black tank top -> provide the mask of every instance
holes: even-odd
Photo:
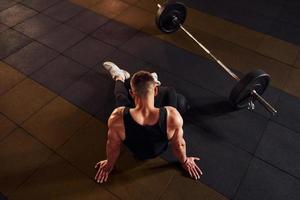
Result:
[[[159,118],[158,122],[154,125],[147,125],[143,126],[137,123],[132,117],[129,111],[129,107],[125,107],[123,114],[123,117],[125,129],[125,139],[123,142],[129,149],[134,155],[140,159],[148,159],[153,158],[159,155],[168,148],[167,128],[167,111],[164,107],[160,108],[159,114]]]

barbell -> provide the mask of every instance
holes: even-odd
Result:
[[[215,61],[232,77],[238,82],[233,88],[230,93],[229,98],[229,102],[237,109],[245,108],[246,107],[251,110],[255,109],[254,101],[258,100],[271,114],[275,115],[277,113],[276,109],[271,106],[261,95],[264,93],[268,86],[271,78],[269,74],[259,69],[251,72],[247,74],[241,79],[233,72],[227,67],[201,43],[183,26],[184,21],[185,22],[187,14],[187,10],[184,4],[179,2],[173,1],[168,1],[162,5],[158,4],[158,9],[156,19],[156,24],[159,29],[164,33],[172,33],[177,31],[180,29],[183,31],[195,42]]]

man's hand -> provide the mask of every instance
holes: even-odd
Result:
[[[204,175],[203,174],[201,170],[197,165],[194,160],[200,160],[200,158],[194,157],[187,157],[185,162],[183,164],[182,162],[182,167],[188,172],[191,177],[192,178],[197,179],[195,180],[200,179],[200,175]]]
[[[95,166],[96,170],[98,167],[98,170],[96,174],[95,179],[98,183],[102,183],[106,182],[111,171],[113,170],[113,166],[109,165],[107,160],[105,160],[98,162]]]

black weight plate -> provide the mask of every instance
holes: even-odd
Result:
[[[247,107],[250,100],[255,101],[255,99],[251,94],[252,90],[256,90],[256,92],[260,95],[262,95],[268,86],[270,81],[270,77],[267,73],[262,70],[256,70],[254,71],[249,73],[244,76],[235,86],[232,90],[229,97],[229,100],[232,104],[234,106],[237,108],[243,108]]]
[[[176,31],[180,28],[180,24],[183,24],[185,21],[187,13],[187,9],[183,3],[175,2],[168,1],[159,8],[157,12],[156,20],[156,24],[157,26],[162,32],[167,33],[172,33]],[[177,18],[176,19],[176,20],[173,19]]]

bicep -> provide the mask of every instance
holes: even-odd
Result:
[[[175,109],[169,109],[171,110],[167,113],[169,114],[167,124],[168,122],[168,131],[169,139],[170,139],[172,143],[180,140],[183,139],[183,120],[181,116],[177,110]]]
[[[173,146],[177,146],[182,144],[184,141],[183,135],[183,131],[182,127],[179,127],[175,129],[174,132],[173,137],[171,139],[171,143]]]

